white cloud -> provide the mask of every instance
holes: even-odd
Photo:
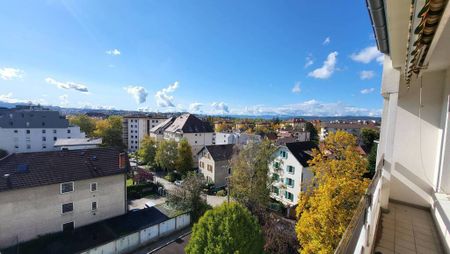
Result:
[[[60,105],[64,107],[68,106],[69,103],[68,96],[69,95],[65,94],[60,96],[59,95]]]
[[[221,114],[229,113],[229,109],[228,105],[227,105],[223,102],[213,102],[211,105],[213,112]]]
[[[89,109],[95,109],[108,110],[112,110],[116,108],[114,106],[106,105],[96,105],[92,103],[88,102],[78,102],[78,108]]]
[[[323,45],[328,45],[331,41],[330,37],[326,37],[322,44]]]
[[[177,81],[172,84],[170,84],[167,88],[163,88],[162,90],[156,92],[155,96],[157,105],[159,107],[175,107],[173,100],[174,99],[172,95],[169,95],[172,93],[178,88],[179,84],[179,82]]]
[[[61,82],[49,77],[44,80],[47,82],[47,83],[55,85],[59,88],[64,89],[71,89],[86,93],[88,92],[88,87],[82,84],[71,82]]]
[[[132,95],[138,105],[139,104],[145,103],[147,98],[148,94],[147,90],[144,87],[140,86],[126,86],[128,87],[124,87],[124,89],[128,94]]]
[[[12,103],[12,104],[17,103],[21,103],[38,104],[48,104],[48,102],[44,99],[24,99],[14,98],[12,93],[8,93],[6,94],[0,94],[0,101],[8,103]]]
[[[300,103],[285,105],[277,107],[267,107],[259,105],[251,107],[247,107],[242,110],[234,110],[233,113],[238,114],[245,115],[249,114],[254,115],[286,115],[309,116],[379,116],[381,113],[381,109],[371,109],[352,106],[342,102],[323,102],[316,100],[309,100]]]
[[[0,77],[4,80],[6,80],[19,79],[23,77],[24,71],[19,69],[6,67],[0,69]]]
[[[323,66],[307,74],[309,76],[320,79],[326,79],[328,78],[334,73],[337,60],[338,51],[337,53],[336,51],[329,54],[323,64]]]
[[[191,103],[189,106],[189,111],[192,112],[198,112],[201,108],[203,105],[202,103],[194,102],[195,103]]]
[[[299,80],[298,83],[297,81],[292,89],[292,92],[295,93],[299,93],[301,92],[300,83],[301,83]]]
[[[306,57],[305,62],[304,68],[306,68],[313,64],[314,62],[312,55],[310,55]]]
[[[373,78],[375,75],[374,71],[364,70],[359,73],[361,81],[362,80],[367,80]]]
[[[359,92],[361,92],[361,94],[368,94],[373,92],[376,90],[373,88],[365,88],[367,89],[363,89]]]
[[[106,54],[116,56],[121,55],[121,52],[117,49],[114,49],[106,51]]]
[[[352,60],[363,63],[367,64],[375,60],[380,63],[382,63],[384,59],[384,55],[380,52],[378,50],[376,46],[370,46],[363,49],[357,53],[354,53],[350,56]]]

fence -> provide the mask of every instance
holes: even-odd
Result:
[[[144,245],[157,240],[162,237],[186,227],[190,224],[191,218],[189,213],[186,213],[170,219],[169,219],[158,224],[154,225],[148,227],[121,237],[115,240],[97,247],[81,252],[83,254],[120,254],[127,253],[136,249]]]

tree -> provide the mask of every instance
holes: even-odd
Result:
[[[337,246],[352,217],[353,213],[366,189],[368,185],[368,180],[363,178],[367,168],[367,160],[360,155],[356,148],[356,138],[352,135],[342,131],[338,131],[335,133],[330,133],[324,142],[320,151],[316,150],[313,151],[313,158],[309,163],[314,174],[313,181],[306,192],[302,192],[300,198],[297,209],[297,213],[298,221],[296,225],[296,229],[297,237],[300,243],[300,253],[332,253]]]
[[[147,165],[152,166],[155,164],[155,159],[157,147],[157,144],[155,140],[147,135],[142,139],[139,150],[138,149],[137,154],[139,158],[142,162],[143,163]]]
[[[184,175],[186,175],[193,167],[193,163],[192,152],[191,147],[186,139],[183,138],[179,143],[178,146],[177,152],[176,167],[178,171]]]
[[[156,150],[155,157],[155,161],[158,166],[163,169],[167,171],[168,170],[172,170],[175,168],[175,164],[177,156],[177,144],[175,141],[169,140],[164,140],[160,142]]]
[[[133,176],[133,184],[137,184],[144,183],[149,181],[153,181],[153,174],[147,170],[142,168],[138,168]]]
[[[68,118],[70,124],[75,125],[80,127],[80,130],[84,132],[88,137],[92,137],[94,133],[94,131],[96,127],[96,121],[92,118],[86,115],[82,114],[79,115],[71,116]]]
[[[8,152],[2,149],[0,149],[0,159],[8,155]]]
[[[268,174],[269,170],[269,163],[271,160],[276,149],[270,141],[264,140],[261,144],[252,143],[247,145],[237,156],[232,159],[231,194],[239,203],[243,204],[253,212],[258,206],[266,206],[270,198],[269,186],[271,182]]]
[[[191,254],[214,253],[225,253],[258,254],[263,253],[263,240],[260,227],[257,221],[245,207],[236,203],[229,204],[225,203],[224,204],[206,212],[193,227],[191,239],[185,249],[186,253]]]
[[[374,176],[376,168],[377,150],[377,145],[373,145],[371,149],[367,159],[368,159],[368,171],[367,176],[368,178],[372,178]]]
[[[194,222],[198,220],[198,219],[209,207],[206,202],[206,201],[202,196],[202,191],[205,184],[203,177],[191,172],[184,180],[180,187],[178,187],[173,190],[169,191],[167,201],[168,205],[173,207],[179,210],[186,211],[190,211]]]
[[[114,147],[120,149],[124,148],[122,137],[122,117],[118,116],[111,116],[106,119],[97,121],[96,124],[96,128],[94,132],[94,136],[102,138],[103,142],[103,146]]]
[[[379,139],[379,131],[374,129],[366,128],[362,128],[361,131],[361,138],[362,146],[363,144],[366,148],[366,149],[370,151],[375,140]]]
[[[265,253],[278,254],[292,254],[297,253],[299,246],[296,235],[291,232],[295,232],[295,224],[291,220],[287,220],[273,213],[266,212],[262,223],[261,221],[265,243],[264,248]]]
[[[317,145],[319,142],[319,138],[317,130],[311,122],[306,122],[305,131],[306,131],[310,133],[310,140],[316,143]]]

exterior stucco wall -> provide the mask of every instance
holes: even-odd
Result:
[[[126,213],[125,186],[125,176],[121,174],[117,175],[78,181],[74,182],[74,191],[69,193],[60,194],[60,184],[56,184],[45,186],[1,192],[0,193],[0,248],[6,247],[21,242],[35,238],[39,235],[43,235],[54,232],[62,231],[62,224],[73,221],[75,228]],[[62,204],[73,202],[73,212],[62,214]],[[93,192],[90,191],[90,183],[97,182],[97,191]],[[97,201],[97,209],[95,212],[91,211],[91,202]]]
[[[443,102],[443,96],[445,72],[433,72],[424,74],[422,79],[414,80],[408,90],[406,85],[401,83],[399,89],[394,147],[393,162],[394,162],[390,186],[390,198],[423,206],[429,207],[432,201],[431,195],[434,191],[433,188],[436,175],[439,164],[439,155],[442,135],[441,122],[441,114]],[[420,95],[420,86],[422,82],[422,95]],[[420,106],[421,97],[422,101]]]

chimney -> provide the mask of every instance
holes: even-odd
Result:
[[[120,153],[119,156],[119,168],[122,169],[126,169],[127,162],[126,153]]]

